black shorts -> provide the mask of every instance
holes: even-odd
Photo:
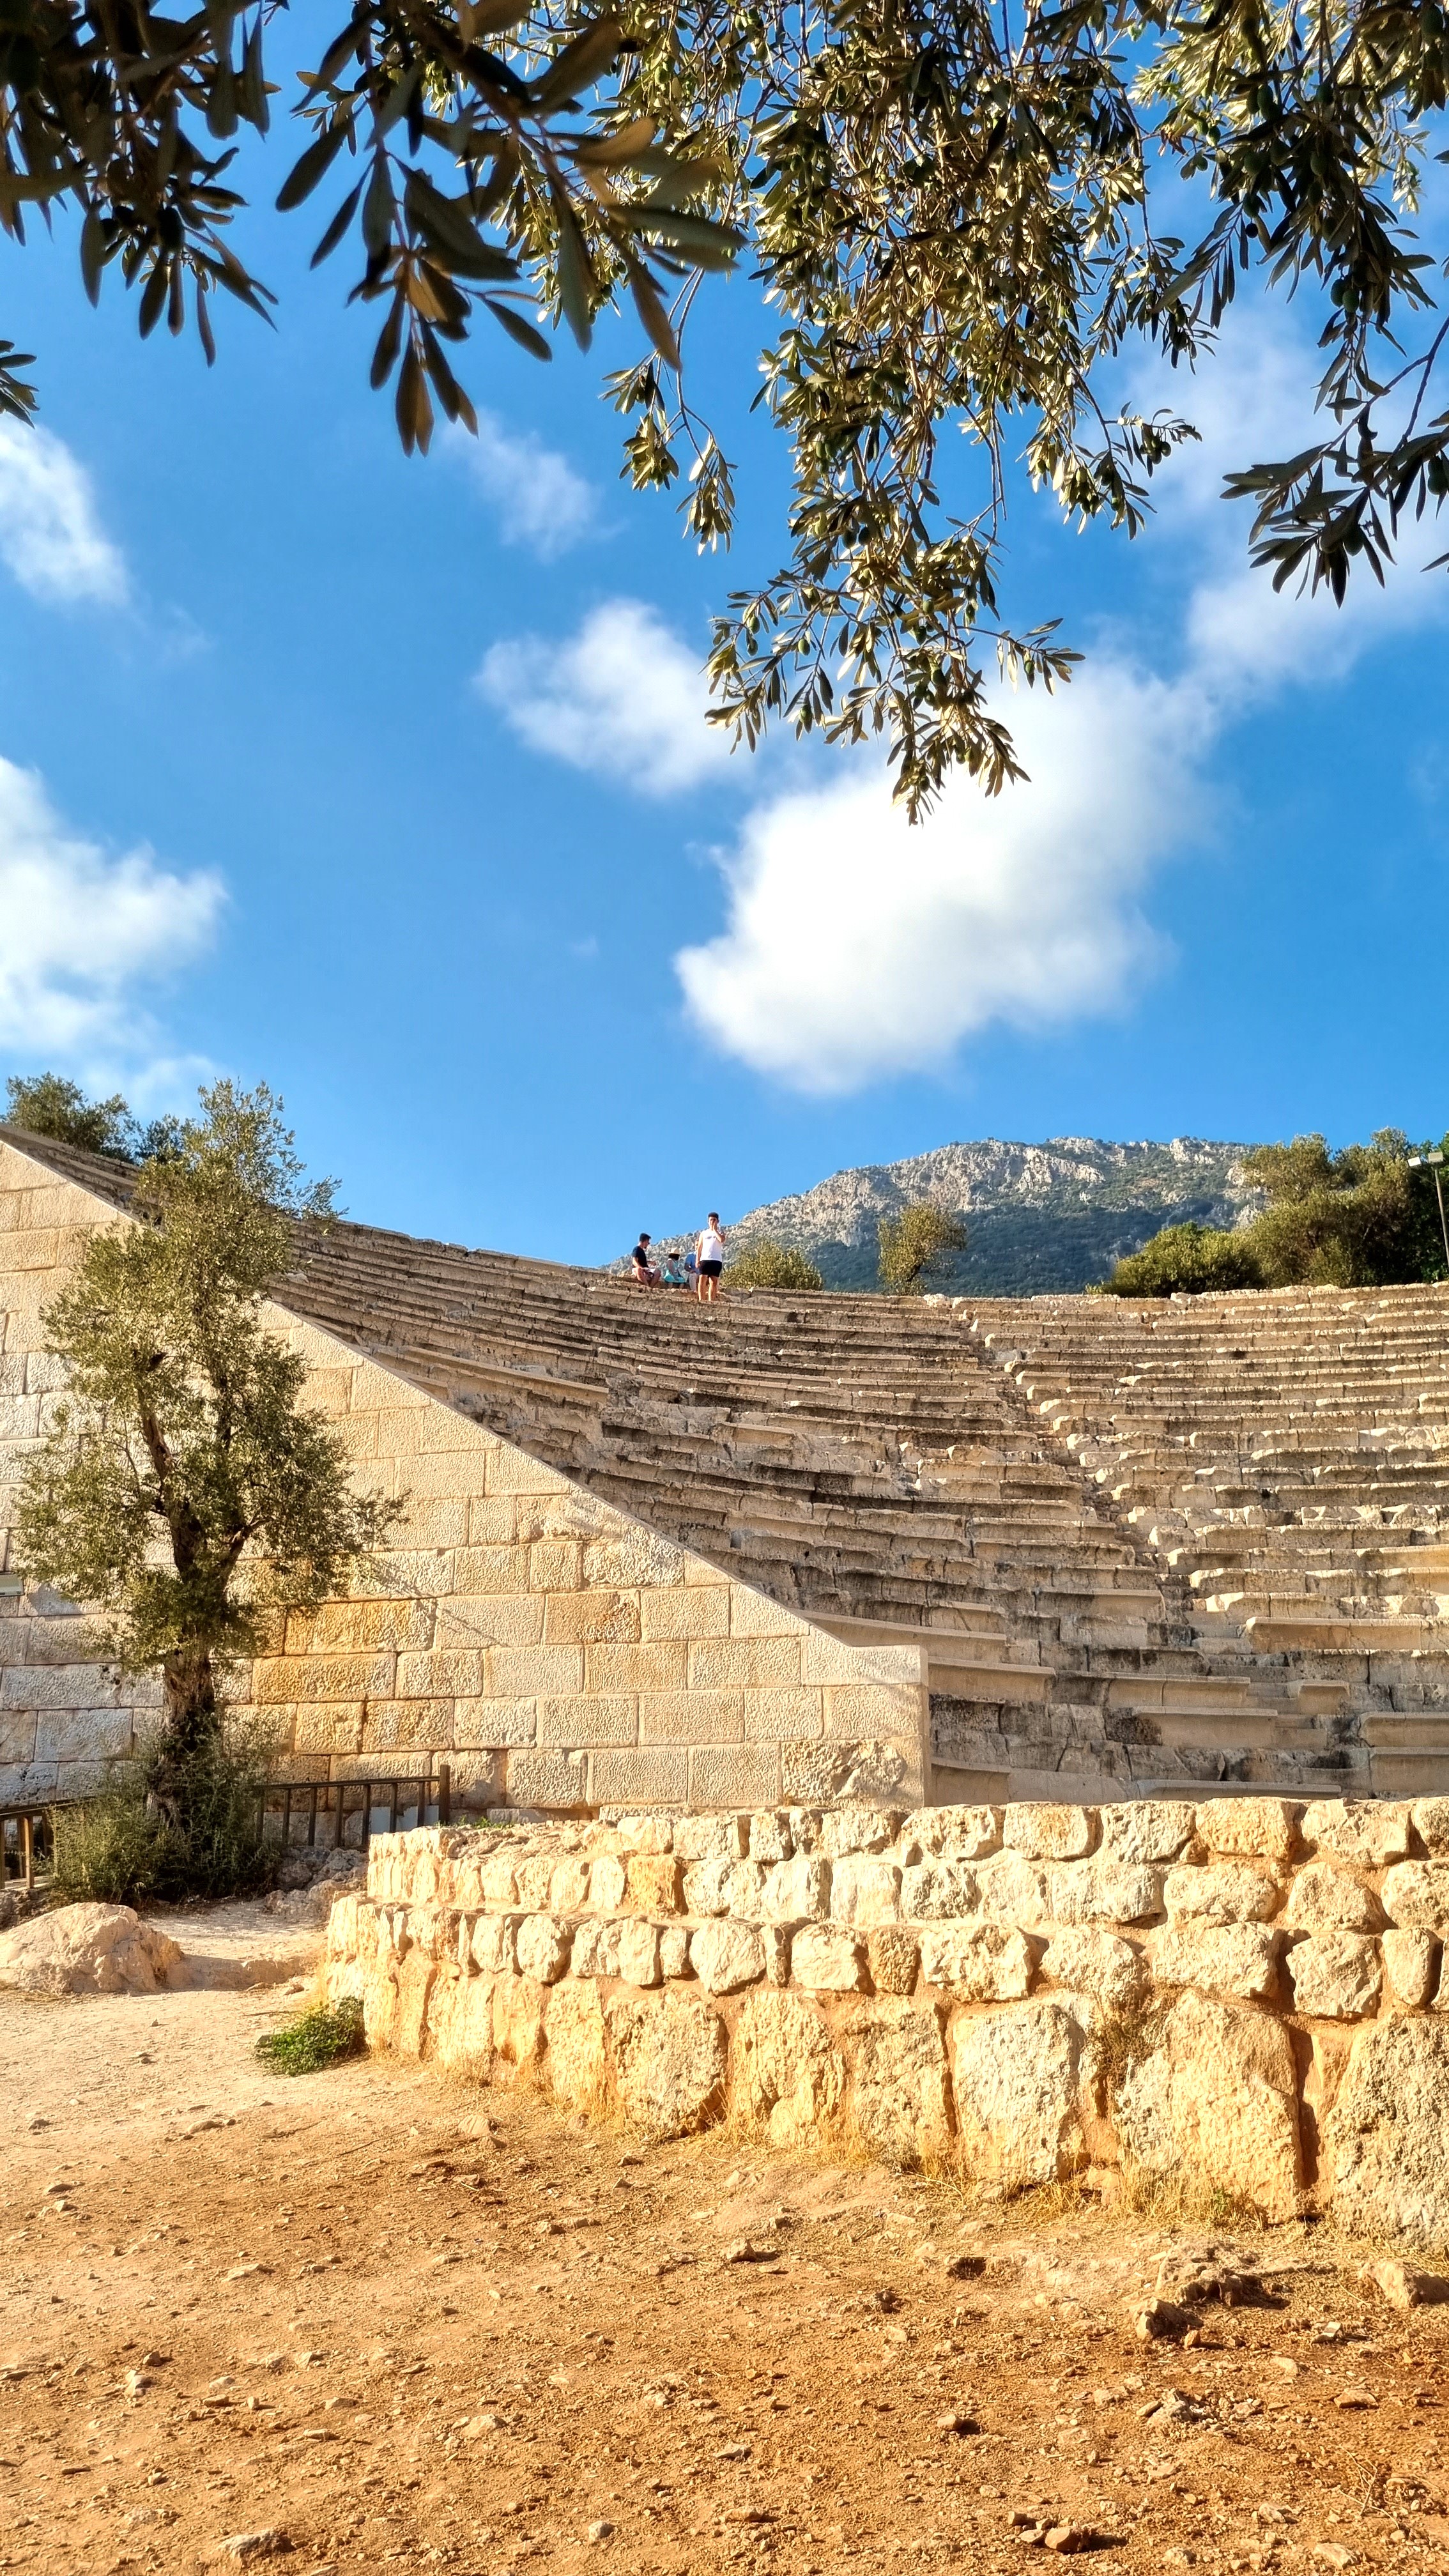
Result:
[[[698,1263],[698,1270],[701,1276],[712,1279],[717,1278],[722,1274],[723,1262],[719,1260],[703,1260]]]

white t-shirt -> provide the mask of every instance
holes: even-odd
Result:
[[[723,1261],[725,1254],[725,1246],[721,1235],[712,1228],[706,1228],[700,1235],[698,1245],[698,1258],[701,1262],[708,1261]]]

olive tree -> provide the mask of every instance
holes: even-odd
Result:
[[[1444,195],[1432,185],[1449,80],[1449,16],[1431,0],[1070,0],[1014,11],[998,0],[626,0],[612,10],[550,0],[355,0],[347,13],[298,0],[311,66],[279,96],[266,48],[284,0],[217,0],[183,17],[155,17],[134,0],[15,0],[0,31],[0,222],[12,237],[70,207],[85,291],[96,301],[109,271],[137,292],[140,331],[196,329],[211,360],[218,297],[267,313],[274,297],[234,247],[240,128],[264,137],[279,103],[293,132],[275,201],[286,212],[322,196],[314,264],[351,247],[351,298],[376,314],[371,384],[392,384],[404,448],[427,449],[436,413],[476,426],[457,352],[480,316],[541,359],[559,322],[585,350],[601,310],[632,306],[642,346],[607,386],[627,422],[626,470],[637,487],[681,485],[684,526],[702,547],[728,541],[735,509],[732,429],[700,417],[685,349],[710,324],[705,272],[749,262],[769,318],[760,397],[792,460],[786,560],[718,618],[710,662],[717,720],[749,741],[774,717],[851,741],[884,730],[908,810],[920,811],[958,761],[995,791],[1021,771],[989,683],[997,667],[1050,688],[1078,659],[1049,616],[1008,617],[997,602],[1013,468],[1052,493],[1068,518],[1140,529],[1153,476],[1194,429],[1173,407],[1123,403],[1113,362],[1149,344],[1185,372],[1231,323],[1240,286],[1306,295],[1321,333],[1318,393],[1285,458],[1243,461],[1228,486],[1255,504],[1255,557],[1273,577],[1343,590],[1356,562],[1382,578],[1402,526],[1449,492],[1449,414],[1438,373],[1449,329],[1437,302]],[[29,355],[0,342],[0,406],[25,419],[34,402]]]
[[[90,1235],[70,1279],[43,1316],[47,1349],[66,1364],[69,1388],[47,1436],[28,1462],[15,1533],[21,1570],[95,1612],[106,1651],[129,1673],[160,1673],[163,1719],[149,1786],[156,1806],[177,1816],[189,1781],[220,1741],[219,1687],[230,1665],[261,1650],[270,1612],[318,1605],[345,1586],[401,1508],[354,1492],[343,1437],[305,1397],[306,1362],[262,1318],[267,1289],[299,1260],[299,1236],[329,1221],[331,1183],[307,1185],[278,1101],[264,1085],[248,1093],[223,1080],[200,1094],[201,1115],[181,1126],[172,1155],[140,1166],[128,1218]]]
[[[897,1296],[921,1293],[930,1279],[950,1272],[954,1256],[966,1250],[968,1237],[964,1223],[929,1200],[907,1204],[895,1218],[882,1218],[878,1225],[880,1285]]]

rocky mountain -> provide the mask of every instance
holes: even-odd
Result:
[[[807,1251],[831,1288],[875,1288],[878,1221],[917,1199],[930,1199],[966,1221],[970,1241],[952,1276],[937,1283],[959,1293],[1022,1295],[1077,1290],[1104,1277],[1115,1261],[1167,1223],[1193,1218],[1205,1224],[1230,1227],[1259,1203],[1241,1175],[1241,1144],[1182,1137],[1161,1144],[1060,1136],[1039,1144],[987,1140],[954,1143],[892,1164],[845,1169],[810,1190],[752,1210],[729,1229],[732,1253],[764,1235]]]

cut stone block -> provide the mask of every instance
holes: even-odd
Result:
[[[1383,1987],[1378,1942],[1351,1931],[1335,1931],[1311,1936],[1291,1948],[1287,1964],[1297,2009],[1306,2016],[1344,2020],[1364,2019],[1377,2012]]]

